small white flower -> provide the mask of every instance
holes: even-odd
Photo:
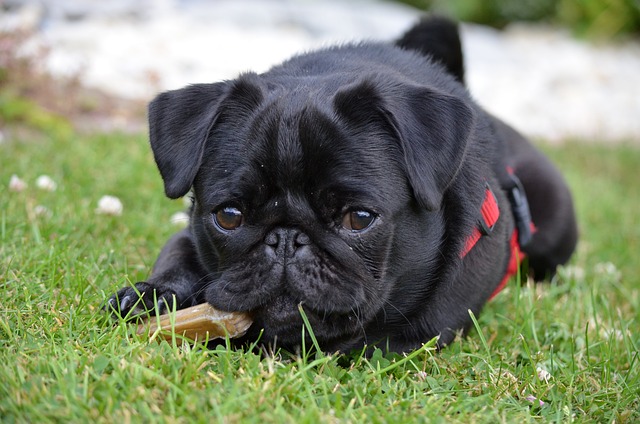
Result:
[[[562,267],[558,268],[558,273],[566,279],[569,280],[582,281],[585,277],[585,271],[582,267],[570,265]]]
[[[11,176],[9,184],[9,190],[15,192],[20,192],[24,191],[27,187],[27,183],[14,174],[14,175]]]
[[[98,204],[98,208],[96,209],[96,213],[101,214],[117,216],[121,215],[123,210],[123,206],[121,201],[115,196],[105,195],[99,200]]]
[[[192,205],[192,192],[189,192],[187,195],[182,198],[182,201],[185,208],[190,208]]]
[[[170,221],[173,225],[180,226],[184,226],[188,225],[189,221],[189,216],[187,213],[183,212],[177,212],[170,217]]]
[[[611,262],[607,262],[603,263],[599,263],[595,265],[594,270],[598,275],[605,277],[609,277],[614,280],[620,280],[622,276],[616,265]]]
[[[510,372],[509,371],[505,371],[501,374],[502,378],[507,379],[510,384],[516,385],[518,384],[518,380],[517,377]]]
[[[536,371],[537,373],[538,379],[545,382],[548,382],[551,378],[552,377],[550,373],[542,368],[538,367],[537,367]]]
[[[546,403],[532,395],[529,395],[525,397],[525,401],[526,399],[527,401],[535,404],[536,403],[541,407],[545,405],[545,404]]]
[[[36,186],[41,189],[46,191],[50,191],[51,192],[56,190],[57,189],[57,185],[55,181],[50,177],[47,175],[40,175],[36,180]]]
[[[626,333],[621,330],[617,329],[613,329],[602,327],[599,333],[601,338],[606,339],[608,339],[615,340],[619,342],[623,342],[625,338],[625,334]],[[629,334],[627,331],[627,335]]]
[[[46,207],[42,205],[38,205],[34,207],[33,211],[36,216],[41,217],[49,218],[53,215],[52,214],[51,210]]]
[[[415,374],[418,380],[421,381],[426,381],[428,374],[424,371],[417,371]]]

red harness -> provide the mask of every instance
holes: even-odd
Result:
[[[466,240],[464,250],[460,253],[463,259],[473,248],[482,236],[490,234],[499,218],[500,212],[496,197],[488,185],[486,185],[485,196],[481,209],[481,218],[471,234]],[[506,271],[501,281],[492,294],[490,299],[496,296],[506,285],[509,279],[517,273],[520,264],[525,256],[521,249],[518,234],[518,229],[515,228],[510,239],[510,257]],[[530,224],[533,229],[533,224]]]

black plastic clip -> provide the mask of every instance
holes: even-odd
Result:
[[[515,224],[518,231],[518,242],[520,247],[524,247],[531,241],[532,235],[532,220],[527,197],[521,182],[514,173],[509,173],[510,178],[515,185],[509,189],[508,195],[515,221]]]

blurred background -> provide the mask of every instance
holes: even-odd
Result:
[[[456,17],[460,20],[479,23],[497,28],[503,28],[514,22],[531,22],[544,23],[567,28],[574,34],[581,37],[597,38],[601,39],[633,34],[637,35],[640,30],[640,3],[636,0],[488,0],[484,1],[470,0],[403,0],[402,2],[424,10],[434,10]]]
[[[468,85],[473,96],[490,111],[505,119],[529,136],[552,142],[572,139],[606,141],[640,141],[640,0],[414,0],[392,1],[368,0],[147,0],[0,0],[0,132],[6,137],[17,123],[51,132],[112,130],[145,131],[145,105],[157,92],[194,83],[229,79],[246,70],[262,71],[296,53],[332,43],[366,39],[392,40],[412,25],[425,12],[441,13],[461,21]]]

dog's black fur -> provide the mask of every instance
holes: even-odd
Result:
[[[204,302],[226,311],[248,311],[255,317],[253,326],[239,344],[255,339],[263,329],[262,341],[293,350],[301,341],[301,304],[323,349],[344,351],[375,344],[393,351],[410,351],[438,334],[443,346],[470,325],[469,309],[477,315],[504,275],[510,253],[509,242],[515,223],[505,190],[506,168],[512,167],[527,191],[537,232],[525,250],[535,278],[544,278],[569,259],[578,238],[570,193],[557,169],[521,135],[480,108],[465,90],[462,55],[456,24],[436,17],[421,21],[395,44],[374,43],[350,44],[299,55],[263,74],[247,73],[232,81],[196,85],[160,94],[149,106],[150,143],[169,198],[177,198],[193,192],[190,226],[173,237],[161,252],[149,281],[122,289],[110,299],[110,306],[123,316],[140,310],[140,303],[152,309],[155,296],[164,310],[174,295],[179,309]],[[477,225],[487,183],[493,189],[501,215],[491,234],[482,238],[464,259],[461,254],[468,236]]]

